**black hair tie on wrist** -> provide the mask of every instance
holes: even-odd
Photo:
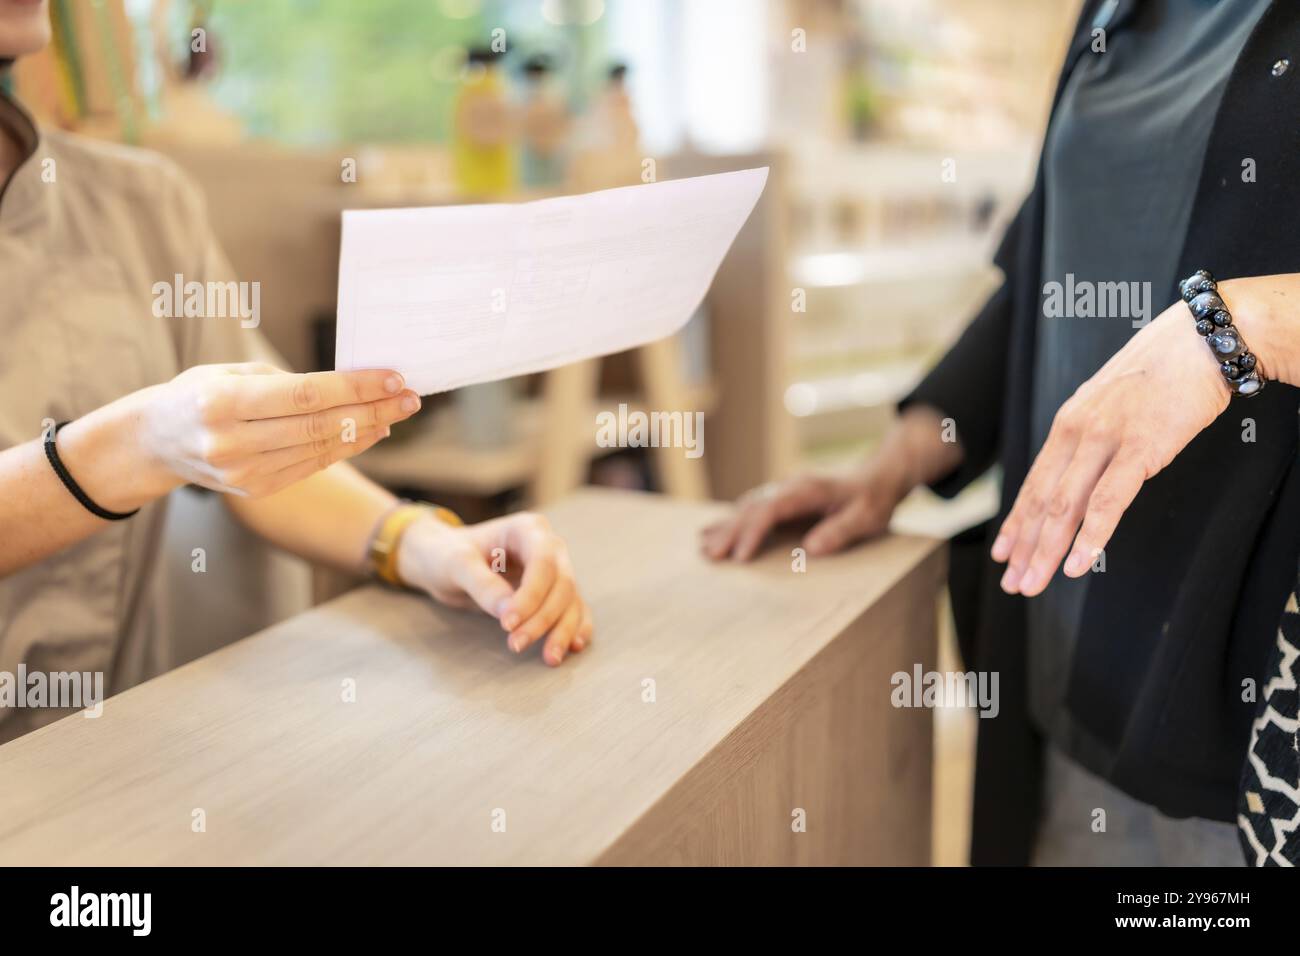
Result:
[[[57,424],[45,434],[44,445],[46,456],[51,466],[64,485],[82,506],[96,516],[106,520],[115,521],[127,519],[139,512],[138,508],[128,512],[116,512],[105,509],[93,501],[75,481],[62,463],[57,451],[56,442],[58,431],[69,422],[65,421]]]
[[[1220,370],[1232,392],[1238,396],[1249,397],[1259,393],[1266,382],[1258,373],[1256,356],[1250,352],[1239,331],[1232,323],[1232,317],[1223,300],[1217,293],[1217,283],[1207,270],[1202,269],[1180,282],[1179,288],[1182,299],[1187,303],[1196,321],[1196,331],[1205,338],[1215,358],[1220,362]]]

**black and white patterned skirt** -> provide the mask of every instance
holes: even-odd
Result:
[[[1237,819],[1241,844],[1249,863],[1259,866],[1294,866],[1300,862],[1300,679],[1300,605],[1297,600],[1300,586],[1290,594],[1283,612],[1269,669],[1260,693],[1258,711],[1253,727],[1239,790]]]

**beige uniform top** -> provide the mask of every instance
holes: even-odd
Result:
[[[243,328],[238,318],[156,318],[153,309],[155,282],[225,280],[234,275],[212,236],[201,196],[172,163],[151,153],[37,128],[16,104],[0,96],[0,120],[24,145],[28,156],[0,196],[0,426],[0,450],[41,436],[43,420],[73,420],[130,392],[169,380],[190,365],[276,359],[255,328]],[[146,506],[130,520],[109,523],[94,536],[0,580],[0,671],[18,677],[21,662],[29,672],[102,671],[106,696],[165,670],[171,663],[159,602],[160,545],[167,499]],[[0,743],[68,714],[68,709],[0,707]],[[191,561],[188,551],[166,559]]]

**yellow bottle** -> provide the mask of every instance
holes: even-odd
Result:
[[[497,64],[498,55],[486,48],[469,51],[465,78],[455,100],[453,118],[453,152],[456,181],[460,192],[470,197],[490,199],[507,196],[514,190],[516,176],[513,155],[514,119],[501,69]]]

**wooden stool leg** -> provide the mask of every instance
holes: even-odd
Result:
[[[593,412],[599,381],[600,359],[592,359],[556,368],[546,373],[542,388],[543,419],[538,470],[530,489],[531,507],[542,507],[558,499],[583,484],[595,440],[596,426]]]
[[[693,392],[685,380],[681,339],[675,336],[648,344],[637,350],[636,359],[640,371],[642,392],[647,412],[681,412],[684,416],[694,416]],[[709,498],[709,479],[704,457],[688,458],[685,448],[678,447],[651,448],[655,470],[661,487],[667,495],[686,499],[703,500]],[[706,451],[708,447],[702,430],[695,437]]]

